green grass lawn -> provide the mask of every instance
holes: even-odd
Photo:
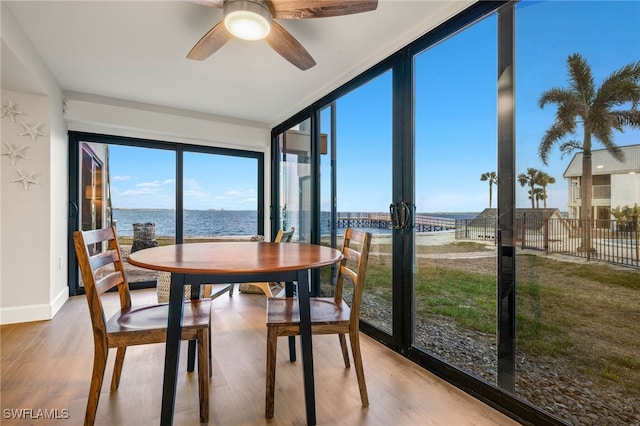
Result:
[[[634,392],[640,391],[640,270],[629,268],[612,267],[598,263],[594,264],[565,262],[533,255],[519,254],[516,263],[516,342],[518,350],[533,356],[552,357],[573,370],[591,375],[596,380],[608,382]],[[415,306],[418,322],[426,322],[434,315],[448,318],[460,326],[495,336],[497,327],[497,280],[494,272],[481,272],[439,265],[419,258],[415,278]],[[368,267],[365,292],[391,307],[391,270],[388,257],[372,256]],[[439,251],[446,251],[447,246],[439,246]],[[495,257],[485,260],[495,262]]]

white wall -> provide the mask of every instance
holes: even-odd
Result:
[[[23,127],[5,117],[0,121],[2,141],[18,146],[29,145],[27,154],[32,160],[19,160],[13,168],[7,155],[0,158],[0,310],[0,324],[51,319],[68,298],[67,271],[68,227],[68,147],[67,130],[73,130],[263,152],[265,156],[265,199],[270,199],[269,183],[270,169],[270,129],[264,124],[227,119],[203,114],[75,93],[63,93],[54,77],[22,32],[6,4],[1,4],[2,70],[24,69],[31,84],[29,88],[8,86],[3,78],[1,104],[5,105],[11,101],[27,114],[29,124],[42,123],[40,129],[48,136],[39,136],[36,143],[24,136],[17,136]],[[40,173],[34,177],[40,184],[30,186],[29,191],[23,191],[22,185],[11,181],[17,178],[17,167]],[[7,147],[2,143],[2,153],[7,153]],[[269,229],[267,216],[264,229]]]
[[[2,104],[6,106],[10,102],[25,114],[16,117],[16,122],[12,122],[8,116],[2,117],[2,131],[3,155],[9,151],[5,144],[10,144],[17,148],[26,147],[24,152],[29,159],[17,159],[14,166],[8,156],[2,155],[2,250],[3,256],[2,267],[1,310],[3,323],[25,320],[48,319],[52,314],[51,304],[50,271],[50,242],[51,193],[50,136],[51,131],[50,106],[50,98],[40,95],[34,95],[2,90]],[[38,136],[34,143],[29,136],[19,135],[25,130],[20,121],[31,125],[42,124],[37,128],[48,136]],[[27,191],[21,182],[13,182],[20,177],[18,170],[31,175],[38,184],[30,184]],[[42,268],[34,265],[43,265],[48,267]]]
[[[640,174],[631,174],[627,173],[625,174],[615,174],[611,176],[611,202],[610,204],[611,208],[615,208],[619,206],[632,206],[636,203],[640,204]]]
[[[270,144],[270,130],[264,123],[227,119],[212,115],[96,96],[67,92],[65,96],[65,118],[70,130],[175,142],[200,145],[250,150],[268,153]]]
[[[2,152],[7,153],[6,141],[19,147],[26,144],[29,160],[21,160],[12,166],[8,156],[1,156],[2,176],[0,199],[0,247],[0,320],[1,324],[47,319],[52,318],[68,298],[66,261],[59,265],[58,259],[66,259],[67,250],[66,235],[66,216],[67,212],[66,189],[67,176],[66,153],[67,149],[66,126],[62,116],[62,91],[46,65],[20,29],[15,19],[5,4],[1,4],[2,56],[2,72],[21,70],[22,76],[20,90],[6,86],[4,76],[0,101],[4,106],[11,100],[24,115],[19,117],[27,124],[41,123],[40,130],[47,136],[39,136],[34,144],[29,137],[18,135],[25,130],[20,124],[12,123],[7,116],[2,119]],[[37,172],[35,179],[39,184],[30,186],[30,191],[24,191],[21,185],[11,180],[18,178],[17,171],[18,167],[28,172]]]

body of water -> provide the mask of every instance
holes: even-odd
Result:
[[[257,211],[208,210],[184,210],[184,235],[201,237],[210,236],[222,236],[253,235],[257,234]],[[113,218],[116,222],[119,236],[133,236],[133,223],[154,223],[156,236],[175,236],[175,210],[165,209],[113,209]],[[469,212],[456,213],[452,212],[440,212],[438,213],[417,213],[424,215],[438,217],[460,219],[474,219],[479,213]],[[322,212],[322,219],[321,226],[323,235],[330,235],[329,212]],[[377,234],[391,234],[391,229],[369,228],[361,229]],[[296,222],[293,219],[290,223]]]
[[[203,210],[184,210],[184,236],[222,236],[253,235],[257,234],[257,211]],[[117,224],[118,234],[122,236],[133,236],[133,223],[154,223],[156,228],[156,236],[175,236],[175,210],[163,209],[113,209],[113,218]]]

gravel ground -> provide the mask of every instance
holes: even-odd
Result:
[[[640,396],[620,392],[615,386],[595,383],[588,376],[577,372],[556,359],[545,357],[532,357],[520,352],[516,360],[516,396],[548,412],[573,425],[585,426],[618,426],[623,425],[640,426]],[[442,317],[431,317],[426,321],[415,326],[416,344],[454,366],[492,383],[497,381],[496,337],[463,328]],[[485,253],[456,253],[446,255],[440,253],[420,256],[429,259],[441,266],[478,272],[495,271],[495,252],[484,258]],[[364,293],[362,318],[385,330],[391,330],[389,306],[377,297]],[[444,242],[445,235],[426,240],[428,246],[432,240],[436,245]],[[566,259],[561,260],[573,262],[583,260]]]
[[[578,374],[574,371],[566,371],[558,362],[551,359],[529,357],[518,352],[516,364],[517,375],[515,395],[573,425],[600,426],[640,425],[640,404],[638,400],[608,387],[598,386],[586,376]],[[442,318],[432,317],[427,324],[421,324],[416,327],[416,344],[454,366],[479,377],[491,383],[497,383],[496,341],[494,336],[463,329]],[[364,296],[363,306],[366,306],[367,315],[363,314],[363,319],[368,319],[379,327],[388,329],[392,326],[379,318],[389,317],[388,306],[381,306],[378,299]]]

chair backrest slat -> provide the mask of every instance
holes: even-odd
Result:
[[[114,227],[87,231],[77,231],[73,232],[74,246],[89,308],[96,344],[107,345],[106,319],[101,297],[104,293],[115,287],[118,289],[121,308],[123,309],[131,307],[131,297],[122,262],[121,253]],[[101,251],[93,253],[96,249]]]
[[[100,229],[84,231],[81,231],[83,234],[84,243],[88,246],[91,245],[112,239],[114,236],[114,232],[112,228],[104,228]]]
[[[351,323],[356,328],[360,313],[361,300],[364,287],[364,283],[368,261],[371,239],[372,235],[368,232],[358,231],[351,228],[346,228],[342,250],[343,258],[340,263],[339,271],[336,283],[335,296],[336,303],[342,299],[344,283],[345,278],[349,278],[353,285],[353,296],[351,302]],[[359,251],[351,246],[352,242],[359,244]],[[351,262],[354,264],[353,268],[346,262]]]
[[[361,256],[359,252],[355,250],[350,247],[345,247],[343,250],[343,256],[346,260],[354,262],[359,262]]]
[[[281,243],[291,242],[292,237],[295,231],[295,227],[291,227],[290,229],[285,231],[286,230],[280,229],[278,232],[274,240],[274,242],[278,243],[283,242]]]
[[[95,289],[98,294],[101,295],[115,287],[123,283],[122,273],[118,271],[114,271],[96,281],[95,284]]]
[[[352,282],[356,281],[358,277],[356,273],[356,272],[345,266],[341,266],[340,272],[343,276],[343,278],[347,278],[348,277]]]
[[[100,253],[90,257],[90,261],[91,269],[94,271],[106,265],[115,263],[119,260],[117,254],[114,250],[108,250],[108,251]]]

